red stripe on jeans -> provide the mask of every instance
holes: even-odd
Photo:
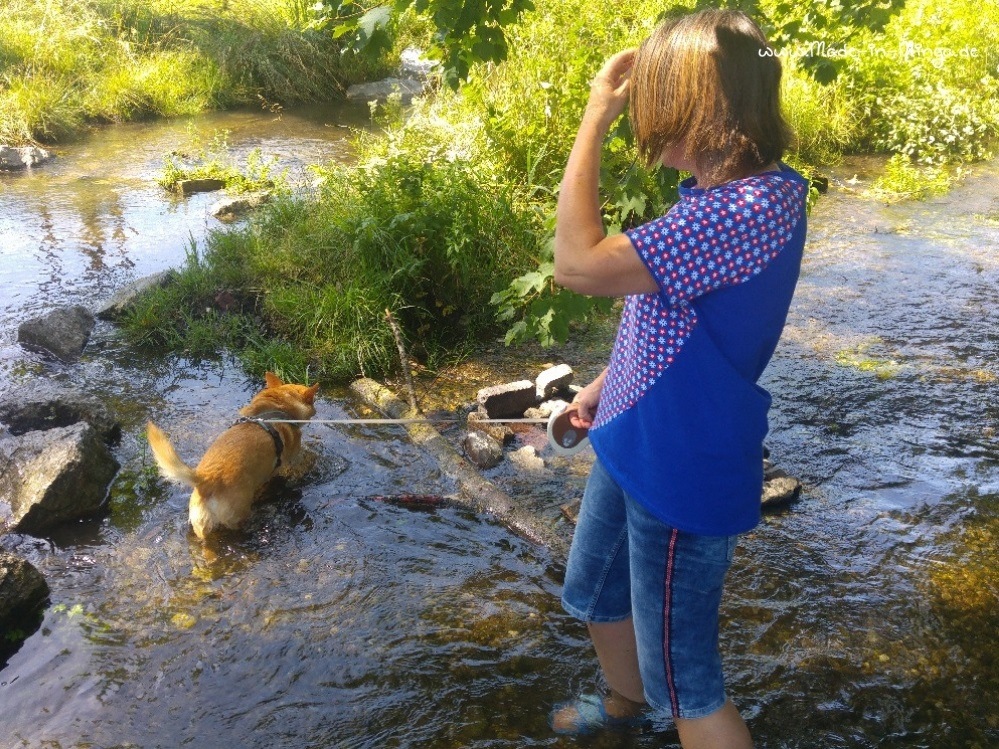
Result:
[[[666,679],[670,694],[671,707],[674,718],[679,715],[679,706],[674,678],[672,661],[670,648],[672,596],[672,591],[676,545],[679,532],[676,528],[671,531],[666,562],[666,572],[664,586],[664,633],[663,654]]]

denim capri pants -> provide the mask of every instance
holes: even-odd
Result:
[[[719,647],[719,611],[724,579],[733,557],[738,536],[702,536],[680,531],[663,523],[621,490],[597,459],[588,480],[569,555],[562,598],[563,607],[570,614],[586,622],[605,623],[633,618],[645,699],[654,710],[670,713],[674,718],[695,719],[709,715],[724,706],[726,699]]]

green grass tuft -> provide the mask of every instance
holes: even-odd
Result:
[[[201,144],[197,137],[192,136],[192,155],[173,152],[165,157],[164,170],[157,182],[167,190],[175,190],[181,181],[197,179],[213,179],[222,181],[227,192],[239,194],[260,191],[275,193],[287,193],[290,188],[284,173],[275,173],[279,161],[275,158],[265,162],[259,149],[255,149],[248,154],[244,163],[237,163],[228,146],[228,131],[216,132],[208,145]]]
[[[340,99],[350,83],[384,74],[391,68],[386,59],[368,60],[344,56],[331,34],[312,28],[316,17],[312,5],[297,0],[19,0],[6,0],[4,7],[4,34],[0,42],[0,142],[61,141],[92,124],[165,116],[176,116],[264,101],[282,104]]]

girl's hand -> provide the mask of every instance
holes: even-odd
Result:
[[[604,129],[608,129],[613,122],[624,110],[628,104],[630,85],[630,75],[637,49],[627,49],[610,57],[591,82],[590,94],[585,116],[596,118]]]
[[[570,415],[569,422],[576,428],[590,428],[595,418],[603,383],[603,376],[592,382],[577,393],[569,407],[576,410],[575,414]]]

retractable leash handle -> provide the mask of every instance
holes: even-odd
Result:
[[[588,428],[572,426],[570,418],[579,408],[570,404],[552,412],[548,422],[547,435],[550,443],[556,453],[565,456],[570,456],[580,451],[589,443],[588,434]]]

